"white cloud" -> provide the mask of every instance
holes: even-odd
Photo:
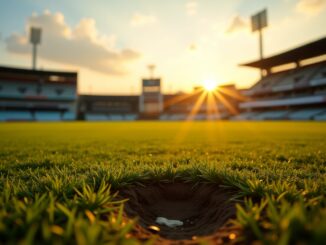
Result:
[[[130,23],[133,26],[142,26],[155,23],[156,21],[157,23],[157,18],[155,16],[151,15],[147,15],[136,13],[132,16]]]
[[[322,11],[326,6],[326,0],[299,0],[296,6],[296,9],[298,12],[310,15],[316,15]]]
[[[12,53],[23,55],[30,55],[31,51],[31,47],[29,43],[29,30],[31,26],[42,28],[42,36],[41,44],[39,48],[39,56],[47,60],[61,63],[70,64],[87,68],[100,72],[112,75],[122,75],[128,72],[124,68],[125,64],[139,57],[138,53],[130,49],[126,49],[119,51],[114,48],[115,40],[115,36],[108,36],[99,33],[96,27],[96,23],[94,19],[88,18],[82,19],[73,29],[65,22],[63,13],[53,13],[46,11],[41,15],[34,14],[28,18],[25,33],[14,33],[6,39],[7,50]]]
[[[247,30],[249,28],[249,24],[248,20],[244,19],[244,18],[238,15],[236,17],[235,15],[230,23],[229,27],[227,28],[226,33],[232,33],[240,31]]]
[[[194,1],[190,1],[192,2],[188,2],[186,5],[186,11],[188,15],[192,16],[197,14],[198,3]]]

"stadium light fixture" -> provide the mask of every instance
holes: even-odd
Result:
[[[251,17],[252,31],[253,32],[258,31],[259,33],[259,48],[260,60],[263,60],[263,37],[262,32],[265,27],[267,27],[268,23],[267,22],[267,9],[264,9]],[[261,69],[261,76],[263,76],[263,72]]]
[[[34,71],[36,69],[36,65],[37,49],[37,45],[40,44],[41,40],[41,28],[39,28],[31,27],[30,32],[30,42],[33,46],[32,63],[32,67]]]
[[[156,67],[157,66],[153,64],[149,64],[147,67],[149,69],[150,77],[152,80],[154,77],[154,71]]]

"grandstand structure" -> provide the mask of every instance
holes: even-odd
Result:
[[[125,120],[130,121],[137,120],[139,116],[139,96],[117,95],[99,96],[101,95],[80,95],[78,101],[78,119],[82,120],[91,121],[116,121]]]
[[[241,65],[263,70],[264,76],[253,86],[242,93],[251,100],[239,103],[240,114],[233,117],[236,120],[326,120],[326,37],[315,41],[287,51],[282,53],[259,60],[243,64]]]
[[[159,119],[162,120],[215,120],[228,119],[238,114],[239,112],[239,103],[245,100],[233,83],[228,85],[219,86],[215,91],[207,92],[203,87],[195,87],[193,91],[189,93],[168,94],[164,95],[164,107]]]
[[[227,119],[238,114],[239,109],[238,106],[240,101],[244,100],[234,85],[230,85],[220,86],[215,93],[208,93],[201,87],[194,88],[193,92],[185,93],[182,92],[174,94],[161,94],[159,88],[157,88],[159,80],[155,79],[153,83],[146,82],[151,80],[145,80],[145,97],[143,92],[140,96],[136,95],[129,96],[125,95],[98,96],[96,95],[80,95],[78,102],[78,119],[89,121],[119,121],[124,120],[128,121],[139,120],[162,120],[167,121],[190,120],[212,120]],[[150,87],[146,85],[152,84]]]
[[[142,80],[142,91],[140,95],[77,95],[77,72],[71,72],[34,70],[5,67],[0,67],[0,121],[60,121],[64,120],[109,121],[129,121],[147,119],[168,120],[218,120],[222,119],[241,120],[326,120],[326,37],[270,57],[255,61],[242,64],[242,66],[260,69],[263,75],[259,81],[249,89],[239,90],[233,84],[221,86],[209,92],[200,86],[188,93],[162,94],[161,89],[162,82],[160,78],[150,77]]]
[[[22,69],[18,68],[6,67],[0,66],[0,121],[60,121],[64,120],[68,121],[76,119],[77,80],[77,73],[73,72],[51,71]]]

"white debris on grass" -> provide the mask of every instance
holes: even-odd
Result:
[[[162,217],[157,217],[155,222],[161,225],[165,225],[171,228],[177,227],[178,226],[182,226],[183,224],[183,222],[179,220],[172,220]]]

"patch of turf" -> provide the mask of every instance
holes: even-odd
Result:
[[[75,123],[16,123],[0,124],[0,243],[72,243],[85,244],[118,243],[140,242],[130,235],[135,220],[124,221],[121,216],[122,204],[114,202],[113,191],[109,192],[109,186],[114,190],[132,184],[181,181],[191,182],[195,184],[200,182],[217,183],[239,190],[236,198],[247,201],[237,207],[237,219],[233,222],[243,230],[244,237],[238,238],[250,242],[257,240],[267,243],[291,244],[300,242],[318,244],[326,240],[326,210],[325,205],[326,175],[326,124],[314,122],[140,122],[95,123],[73,122]]]

